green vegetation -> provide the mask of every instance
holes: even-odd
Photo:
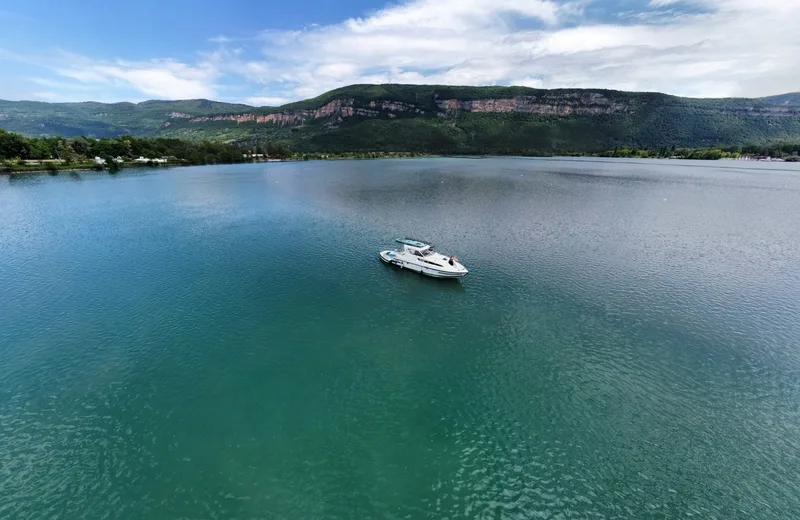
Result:
[[[156,135],[165,122],[170,119],[171,114],[184,114],[192,116],[203,116],[241,112],[253,109],[246,105],[223,103],[201,99],[181,101],[161,101],[155,100],[138,103],[119,103],[107,104],[94,102],[72,103],[51,103],[27,101],[15,102],[0,100],[0,128],[30,136],[54,136],[58,135],[66,137],[85,136],[100,138],[119,137],[125,135],[148,136]]]
[[[29,138],[0,130],[0,166],[6,171],[32,171],[45,169],[51,171],[68,168],[86,168],[118,170],[122,164],[142,164],[146,165],[161,164],[186,165],[243,162],[244,158],[241,148],[230,144],[207,142],[194,143],[175,139],[125,137],[110,139],[89,139],[82,137],[67,139],[59,137]],[[133,161],[141,157],[152,160],[148,162],[138,163]],[[97,164],[95,157],[103,159],[105,164]],[[155,163],[155,159],[167,161],[164,163]]]
[[[292,115],[318,109],[335,100],[345,100],[354,107],[373,111],[373,115],[355,115],[340,119],[335,116],[317,119],[306,117],[302,124],[291,126],[250,122],[220,121],[206,122],[174,121],[160,132],[187,139],[225,137],[247,146],[265,142],[279,142],[299,153],[323,153],[409,151],[444,154],[494,154],[549,155],[565,152],[595,154],[624,147],[640,149],[679,148],[724,148],[748,143],[767,145],[800,139],[800,95],[787,95],[761,99],[689,99],[654,93],[635,93],[601,90],[541,90],[522,87],[461,87],[394,85],[355,85],[329,92],[316,98],[276,108],[253,109],[249,113],[260,114],[282,113]],[[507,112],[475,112],[442,109],[438,103],[445,99],[465,101],[491,99],[507,100],[520,96],[546,104],[556,115],[517,111]],[[594,114],[577,114],[572,110],[584,96],[599,96],[608,101]],[[412,109],[390,113],[378,106],[383,101],[404,103]],[[617,106],[617,110],[604,110],[604,106]]]
[[[761,147],[800,139],[800,118],[774,118],[737,115],[722,118],[681,116],[665,111],[661,113],[554,117],[515,113],[457,113],[448,121],[443,118],[412,117],[391,119],[351,117],[335,128],[326,127],[321,120],[291,128],[269,125],[253,126],[251,136],[237,141],[247,146],[265,142],[279,142],[299,153],[329,153],[411,151],[440,154],[521,155],[547,155],[569,153],[593,154],[625,147],[638,149],[683,148],[725,148],[750,143]]]
[[[434,101],[438,86],[399,85],[389,84],[381,85],[362,84],[344,87],[330,91],[315,98],[288,104],[281,107],[275,107],[263,108],[254,110],[255,113],[272,113],[289,110],[314,110],[337,99],[352,99],[359,104],[367,104],[372,101],[382,100],[403,102],[431,110],[435,109]]]
[[[283,160],[292,158],[293,154],[286,146],[276,143],[269,143],[264,147],[257,145],[253,153],[260,155],[265,155],[270,158]]]
[[[432,142],[447,142],[447,148],[455,147],[459,130],[427,126],[425,121],[411,119],[408,124],[398,125],[399,121],[385,121],[373,120],[360,123],[370,125],[368,136],[359,132],[354,135],[342,134],[344,139],[357,142],[366,148],[377,146],[386,147],[384,151],[367,150],[342,152],[296,151],[277,141],[262,144],[256,140],[250,146],[214,143],[207,141],[196,143],[174,139],[125,137],[112,139],[62,138],[29,138],[0,130],[0,173],[18,173],[41,171],[57,174],[59,170],[80,169],[108,170],[113,173],[126,166],[183,165],[228,163],[269,160],[306,160],[369,159],[430,156],[438,155]],[[719,148],[679,148],[673,145],[650,149],[621,147],[602,152],[588,153],[573,149],[515,150],[513,139],[495,155],[551,156],[588,156],[631,158],[665,158],[714,160],[746,157],[768,157],[800,162],[800,141],[774,144],[769,146],[755,145]],[[488,155],[479,148],[459,153],[445,152],[452,155]],[[419,151],[396,150],[398,141],[409,143]],[[134,161],[141,157],[152,159],[145,162]],[[96,157],[102,158],[101,164],[95,161]],[[309,141],[313,143],[316,137],[312,135]],[[154,162],[155,158],[166,162]]]
[[[380,159],[403,158],[426,157],[431,157],[432,155],[413,152],[346,152],[348,153],[330,154],[310,153],[296,154],[291,157],[295,160],[343,160],[366,159]]]
[[[418,85],[355,85],[328,92],[318,97],[279,107],[251,107],[200,100],[105,104],[95,103],[56,104],[0,101],[0,126],[28,136],[52,135],[101,137],[144,136],[200,143],[204,141],[227,142],[248,150],[269,145],[285,147],[286,152],[270,155],[284,158],[309,154],[366,154],[385,153],[530,155],[579,154],[597,155],[669,150],[695,150],[695,155],[729,157],[738,152],[727,150],[750,142],[755,146],[768,147],[800,140],[800,93],[757,99],[687,99],[662,94],[576,89],[541,90],[522,87],[486,87]],[[498,111],[464,111],[464,104],[442,104],[443,100],[469,101],[496,100],[507,103]],[[256,116],[280,113],[284,124],[254,122]],[[349,110],[347,114],[331,109],[315,114],[316,110],[338,100]],[[205,152],[182,152],[192,162],[198,162]],[[386,109],[383,102],[401,103],[400,108]],[[70,160],[70,150],[61,150],[64,160]],[[82,150],[74,149],[76,156],[89,156]],[[514,109],[514,100],[520,100],[520,110]],[[19,151],[11,157],[27,158]],[[216,116],[227,116],[221,120],[210,120]]]
[[[771,146],[762,146],[752,145],[748,146],[705,149],[679,148],[674,147],[662,147],[658,149],[639,149],[621,148],[596,154],[603,157],[640,158],[670,158],[704,160],[735,159],[746,157],[768,157],[793,162],[800,161],[800,142],[778,144]]]

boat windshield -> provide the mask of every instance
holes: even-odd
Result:
[[[424,256],[429,256],[434,254],[435,252],[432,248],[428,248],[424,250],[423,249],[422,254]]]

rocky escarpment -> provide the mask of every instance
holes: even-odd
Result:
[[[698,99],[673,96],[654,92],[628,92],[599,89],[538,89],[515,86],[370,85],[366,84],[345,86],[308,100],[273,108],[195,100],[153,101],[131,104],[17,102],[0,100],[0,128],[25,135],[112,137],[126,135],[218,140],[277,140],[311,150],[411,149],[464,151],[550,150],[554,147],[573,150],[602,150],[619,146],[651,147],[674,146],[682,147],[735,146],[751,143],[779,143],[800,141],[800,92],[763,98]]]
[[[329,118],[340,121],[346,118],[355,116],[370,117],[379,117],[382,113],[394,118],[399,113],[409,112],[424,115],[425,111],[407,103],[392,101],[373,101],[358,107],[354,99],[336,99],[314,110],[308,109],[292,109],[266,114],[244,113],[194,117],[178,113],[171,113],[169,118],[187,118],[190,123],[199,123],[213,121],[231,121],[237,124],[250,123],[262,124],[271,123],[281,126],[289,126],[298,125],[309,120]]]
[[[505,99],[460,100],[456,99],[437,99],[436,104],[439,109],[447,112],[458,111],[481,113],[521,113],[550,116],[586,115],[591,116],[634,112],[636,105],[624,98],[614,99],[597,92],[580,91],[571,93],[551,92],[541,95],[521,96]],[[746,104],[736,101],[727,102],[721,99],[717,107],[710,108],[706,107],[702,109],[708,112],[733,115],[770,116],[776,117],[800,115],[800,106],[791,104],[771,105],[751,103]],[[646,109],[646,105],[641,106]]]
[[[404,113],[422,115],[426,114],[444,116],[452,112],[462,112],[505,113],[514,112],[555,116],[608,114],[629,112],[633,109],[629,103],[612,99],[600,93],[584,92],[563,94],[554,94],[539,96],[520,96],[504,99],[461,100],[457,99],[435,99],[433,113],[416,105],[399,101],[383,100],[375,100],[362,104],[357,103],[355,99],[336,99],[315,110],[288,110],[267,114],[243,113],[212,116],[188,117],[189,123],[199,123],[213,121],[231,121],[237,124],[250,123],[262,124],[271,123],[282,126],[298,125],[310,120],[330,118],[334,124],[352,116],[371,117],[379,117],[383,115],[392,118]],[[186,118],[186,114],[172,113],[171,118]]]
[[[580,115],[594,115],[620,113],[628,112],[632,110],[630,103],[618,100],[613,100],[600,93],[586,92],[576,92],[561,94],[548,94],[540,96],[519,96],[507,99],[491,99],[469,100],[448,99],[436,100],[436,104],[442,111],[455,111],[497,113],[508,113],[515,112],[531,114],[559,116]]]
[[[430,103],[415,104],[390,100],[375,100],[364,102],[351,98],[335,99],[316,109],[287,109],[271,113],[237,113],[208,116],[193,116],[178,112],[170,113],[170,120],[182,119],[192,123],[200,123],[216,121],[228,121],[238,124],[274,124],[280,126],[296,126],[312,120],[327,119],[326,127],[336,127],[349,117],[378,118],[395,118],[402,114],[446,117],[460,113],[516,113],[557,117],[580,116],[594,116],[631,113],[639,109],[647,109],[647,102],[640,99],[638,103],[629,97],[622,96],[616,97],[603,92],[583,91],[544,91],[546,92],[502,98],[471,99],[441,98],[435,95]],[[716,113],[755,116],[800,116],[800,107],[792,105],[764,104],[720,101],[714,108],[707,107],[699,109]],[[163,126],[170,126],[169,119]]]
[[[796,106],[777,106],[751,105],[749,106],[737,106],[723,107],[716,109],[702,109],[707,113],[720,113],[730,115],[736,115],[764,117],[796,117],[800,116],[800,107]]]

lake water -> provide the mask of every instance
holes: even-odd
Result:
[[[800,514],[800,167],[784,164],[518,159],[509,158],[283,163],[95,174],[0,178],[0,519],[203,519],[314,518],[786,519]],[[442,252],[455,254],[472,271],[462,282],[429,279],[382,264],[376,255],[404,234],[433,241]]]

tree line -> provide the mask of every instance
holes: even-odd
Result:
[[[596,155],[604,157],[662,158],[698,159],[703,160],[735,159],[742,157],[770,157],[793,161],[800,161],[800,142],[769,145],[752,145],[715,148],[690,148],[662,147],[654,149],[620,147]]]
[[[191,165],[235,163],[261,158],[312,160],[318,159],[394,157],[424,155],[424,153],[399,152],[388,149],[382,151],[358,149],[350,151],[298,153],[279,142],[261,142],[250,140],[236,144],[207,141],[195,142],[172,138],[139,138],[131,136],[101,139],[82,137],[69,138],[55,137],[31,138],[0,130],[0,163],[6,163],[6,169],[32,169],[27,161],[48,161],[47,168],[55,169],[63,165],[67,167],[81,167],[92,164],[95,157],[103,158],[107,167],[114,169],[119,167],[118,160],[129,162],[141,157],[152,159],[167,158],[170,163]],[[457,146],[443,147],[437,153],[460,155],[519,155],[542,156],[565,155],[589,155],[612,157],[706,159],[710,160],[748,156],[761,156],[800,161],[800,141],[769,145],[751,145],[716,148],[678,148],[674,146],[655,148],[618,147],[613,150],[591,153],[551,149],[527,149],[514,147],[482,150],[478,148],[464,150]]]
[[[78,137],[68,139],[60,137],[47,137],[29,138],[21,135],[0,130],[0,161],[8,161],[55,160],[62,164],[69,165],[91,162],[95,157],[100,157],[112,164],[117,157],[125,161],[131,161],[140,157],[151,158],[167,158],[171,161],[186,164],[206,164],[243,162],[245,158],[242,149],[232,144],[205,141],[197,143],[177,139],[155,138],[141,138],[126,136],[118,138],[98,139]]]

